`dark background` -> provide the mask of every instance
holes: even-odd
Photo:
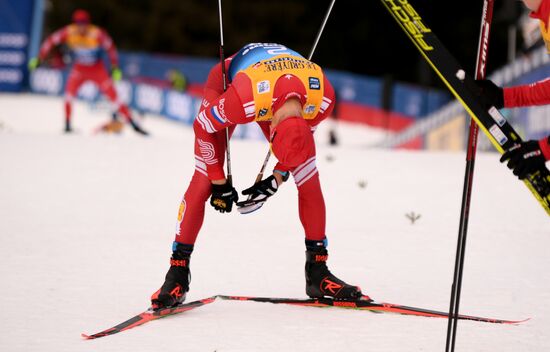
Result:
[[[90,11],[94,23],[104,28],[110,33],[119,49],[183,55],[217,57],[220,43],[218,0],[93,0],[48,0],[44,34],[70,23],[71,12],[78,7]],[[330,18],[312,60],[327,68],[343,70],[426,85],[440,87],[439,80],[425,63],[416,49],[380,2],[376,0],[338,0],[335,4]],[[274,0],[270,1],[248,0],[224,0],[222,3],[225,51],[228,56],[248,42],[278,42],[296,50],[307,56],[310,50],[331,0]],[[456,1],[434,0],[412,0],[411,2],[427,24],[470,73],[474,72],[483,0]],[[508,25],[516,21],[525,8],[519,0],[497,0],[495,5],[488,66],[490,71],[506,63]],[[518,48],[521,48],[521,38],[518,34]]]

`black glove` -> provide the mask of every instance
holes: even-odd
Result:
[[[272,175],[267,178],[256,183],[252,186],[242,191],[242,195],[247,195],[249,196],[247,200],[237,203],[240,212],[244,214],[254,211],[260,208],[266,202],[268,198],[272,196],[276,193],[278,189],[278,185],[277,181],[273,175]]]
[[[528,174],[532,173],[545,167],[546,158],[541,150],[539,142],[535,140],[531,140],[516,144],[506,151],[500,158],[500,162],[504,162],[508,160],[507,167],[512,170],[514,175],[518,176],[521,181],[526,178]]]
[[[216,210],[222,213],[231,212],[233,203],[238,201],[238,194],[234,187],[230,184],[226,182],[225,184],[221,185],[212,184],[212,193],[210,203]]]
[[[274,176],[272,175],[267,178],[258,182],[252,186],[242,191],[242,195],[249,195],[251,199],[260,200],[265,200],[276,193],[278,188],[278,184]]]
[[[493,106],[498,109],[502,109],[504,106],[504,96],[503,89],[490,80],[476,80],[476,83],[481,90],[481,94],[480,98],[487,107],[488,108]]]

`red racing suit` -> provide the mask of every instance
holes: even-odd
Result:
[[[81,32],[78,24],[70,24],[58,30],[52,34],[45,40],[40,49],[39,56],[39,61],[44,61],[53,47],[64,44],[68,47],[73,61],[73,65],[69,74],[65,89],[65,110],[67,122],[71,117],[71,103],[78,90],[83,83],[87,81],[93,81],[98,86],[99,90],[109,98],[116,106],[118,111],[128,120],[131,118],[130,113],[128,108],[118,100],[116,91],[113,82],[106,69],[101,58],[103,50],[107,52],[112,67],[118,66],[118,57],[116,49],[110,36],[103,29],[91,24],[87,24],[85,32]]]
[[[334,106],[334,90],[319,66],[305,59],[295,52],[277,44],[249,44],[232,57],[225,60],[225,67],[231,80],[228,90],[224,93],[221,64],[217,64],[211,71],[206,83],[202,105],[193,125],[195,134],[195,173],[180,205],[176,235],[176,242],[187,244],[194,244],[204,218],[205,204],[211,194],[211,181],[225,178],[223,167],[226,146],[225,137],[225,127],[232,133],[236,125],[257,122],[269,142],[270,135],[270,124],[273,110],[290,95],[299,98],[303,104],[303,116],[313,130],[323,120],[330,115]],[[307,240],[325,240],[325,206],[313,152],[302,165],[292,168],[287,167],[279,162],[275,168],[278,170],[291,172],[298,190],[299,215]]]
[[[503,88],[504,94],[504,106],[508,108],[525,106],[542,105],[550,104],[550,78],[532,84],[512,87]],[[542,35],[549,53],[550,55],[550,0],[543,0],[538,10],[530,14],[531,17],[540,20],[540,26]]]

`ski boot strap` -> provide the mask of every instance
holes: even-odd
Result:
[[[310,251],[316,251],[325,250],[328,246],[328,242],[326,238],[322,240],[305,240],[305,245],[307,250]]]
[[[326,238],[323,240],[305,240],[306,248],[306,261],[310,263],[322,263],[327,261],[328,257],[328,252],[326,248],[327,242]]]
[[[185,244],[177,242],[173,242],[172,251],[172,255],[170,263],[175,266],[188,266],[191,254],[192,254],[194,246],[193,245]]]
[[[172,258],[170,260],[170,264],[171,266],[188,267],[189,261],[189,259],[183,259],[179,260]]]
[[[323,263],[327,261],[328,259],[328,253],[326,249],[322,252],[306,251],[306,261],[309,263]]]

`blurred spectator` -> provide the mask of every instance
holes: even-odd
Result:
[[[176,69],[171,69],[173,70],[168,71],[167,76],[172,88],[173,89],[177,91],[182,92],[186,91],[187,87],[187,80],[183,73]]]
[[[144,135],[148,134],[142,128],[135,123],[127,106],[118,100],[113,80],[120,80],[122,75],[121,71],[118,67],[118,56],[115,45],[106,31],[92,24],[87,10],[75,10],[72,16],[72,23],[58,30],[49,36],[43,43],[37,58],[32,58],[29,62],[29,69],[34,70],[45,60],[53,48],[65,45],[71,55],[73,63],[65,89],[65,133],[72,132],[71,123],[72,101],[83,82],[90,81],[96,83],[100,91],[110,99],[116,106],[118,111],[133,128],[137,132]],[[101,58],[103,50],[107,52],[111,67],[111,78],[109,75]]]

